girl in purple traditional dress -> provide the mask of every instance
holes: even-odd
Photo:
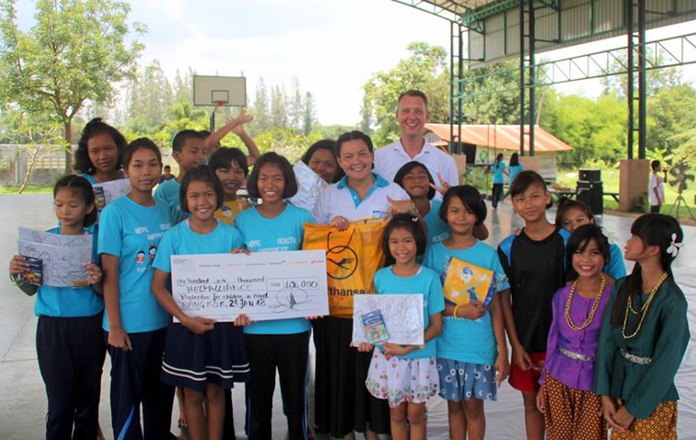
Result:
[[[544,415],[546,433],[548,440],[559,439],[584,438],[606,439],[606,427],[600,414],[601,402],[600,396],[592,392],[595,360],[603,313],[611,293],[610,279],[601,272],[610,257],[609,243],[599,227],[593,224],[586,224],[576,229],[569,240],[566,249],[566,258],[570,276],[574,281],[556,292],[552,301],[553,320],[549,332],[545,362],[540,381],[541,389],[537,396],[537,406]]]

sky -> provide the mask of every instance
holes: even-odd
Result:
[[[258,82],[261,77],[267,87],[280,85],[290,93],[296,78],[302,92],[311,91],[315,100],[317,118],[321,124],[358,125],[363,94],[362,86],[376,72],[391,69],[402,59],[408,56],[407,45],[414,41],[422,41],[450,50],[450,26],[448,21],[391,0],[131,0],[131,19],[145,24],[149,31],[139,39],[146,45],[140,60],[142,66],[157,58],[171,80],[178,70],[184,72],[190,67],[199,75],[246,76],[248,101],[250,105]],[[557,87],[564,93],[578,93],[593,97],[599,93],[599,81],[583,81]],[[694,22],[674,29],[650,34],[648,39],[660,38],[667,34],[683,34],[693,32]],[[589,52],[621,46],[626,43],[623,37],[604,43],[594,43]],[[32,1],[24,0],[20,2],[20,19],[32,18]],[[547,58],[564,58],[584,51],[576,48],[542,55]],[[696,72],[691,68],[692,77],[696,77]]]
[[[170,76],[178,69],[184,72],[190,65],[200,75],[236,76],[242,73],[247,77],[248,103],[252,103],[256,85],[261,76],[266,86],[283,85],[289,93],[296,77],[303,92],[310,91],[315,99],[317,119],[323,124],[357,124],[363,95],[362,86],[373,73],[393,67],[408,54],[406,47],[412,41],[422,41],[449,48],[449,23],[444,20],[389,0],[202,0],[198,1],[176,0],[165,1],[140,0],[131,2],[133,19],[147,24],[149,31],[142,39],[146,46],[142,60],[158,59]]]

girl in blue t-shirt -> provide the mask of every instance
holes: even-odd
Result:
[[[15,254],[10,263],[10,275],[21,290],[30,295],[37,293],[35,313],[38,317],[36,344],[39,367],[44,381],[48,400],[48,409],[46,421],[46,439],[71,438],[96,438],[98,430],[98,411],[102,370],[105,354],[105,346],[100,328],[104,304],[97,292],[101,291],[101,270],[94,262],[74,261],[75,265],[82,265],[87,270],[89,286],[79,287],[56,287],[44,285],[37,287],[29,282],[30,266],[23,256]],[[84,235],[96,219],[95,198],[90,183],[80,176],[68,175],[58,181],[54,188],[54,209],[60,225],[47,231],[59,235]]]
[[[122,155],[127,143],[125,138],[117,129],[106,123],[100,118],[94,118],[86,124],[82,132],[75,154],[74,168],[78,171],[92,184],[103,183],[123,178],[122,169]]]
[[[272,404],[275,385],[276,369],[279,375],[283,406],[283,411],[287,418],[288,436],[289,440],[306,439],[308,432],[306,413],[307,405],[306,386],[309,350],[310,322],[304,318],[295,318],[259,322],[248,325],[244,328],[246,346],[251,366],[251,379],[247,387],[250,403],[247,407],[249,438],[273,439],[271,428]],[[301,249],[305,223],[315,223],[309,211],[284,202],[297,193],[297,184],[292,167],[285,158],[271,152],[261,156],[257,161],[247,183],[247,190],[251,196],[262,200],[261,204],[243,211],[237,217],[235,223],[241,233],[243,242],[247,250],[256,252],[271,251],[292,251]]]
[[[426,250],[426,239],[423,225],[420,219],[409,214],[397,214],[388,222],[383,236],[382,247],[392,264],[378,271],[374,277],[376,294],[422,294],[424,307],[424,345],[403,345],[387,342],[380,347],[375,348],[365,383],[370,394],[379,399],[388,399],[390,410],[391,436],[395,439],[426,439],[425,402],[438,393],[439,383],[435,362],[435,338],[441,333],[444,304],[441,284],[436,273],[418,263],[415,258]],[[360,343],[359,350],[365,352],[374,349],[370,343]]]
[[[170,317],[153,296],[151,289],[154,261],[161,238],[170,227],[167,205],[153,200],[152,189],[157,184],[162,168],[161,154],[157,146],[148,137],[133,140],[126,148],[123,155],[124,169],[131,185],[129,194],[109,203],[101,213],[98,251],[101,256],[104,275],[103,286],[106,310],[103,323],[112,365],[111,378],[111,404],[114,438],[163,438],[169,438],[173,395],[173,388],[159,380],[166,330]],[[140,403],[143,407],[143,430],[140,425]]]
[[[450,238],[429,249],[424,259],[424,264],[441,274],[446,307],[444,312],[442,335],[438,338],[437,355],[437,367],[440,379],[440,395],[448,401],[448,415],[451,438],[485,438],[484,400],[496,400],[497,390],[496,385],[506,378],[509,368],[504,322],[499,294],[509,288],[504,271],[495,249],[477,239],[473,233],[475,225],[481,224],[487,216],[486,206],[478,190],[468,185],[450,187],[445,194],[439,215],[451,228]]]
[[[233,382],[246,381],[249,375],[249,368],[241,329],[228,322],[220,322],[201,316],[192,316],[184,313],[174,299],[168,287],[171,271],[171,256],[180,255],[227,253],[242,247],[241,237],[237,229],[215,219],[214,213],[223,204],[223,193],[221,185],[214,173],[204,164],[190,170],[184,177],[181,184],[181,209],[191,216],[167,231],[161,242],[153,265],[155,269],[152,284],[152,290],[157,300],[167,312],[174,316],[179,322],[169,324],[162,366],[162,380],[170,385],[184,388],[184,400],[190,439],[203,439],[206,431],[211,438],[221,438],[225,411],[224,389],[233,387]],[[206,430],[203,404],[206,400],[207,426]]]
[[[489,170],[493,174],[492,181],[492,195],[491,202],[493,209],[497,209],[497,205],[502,200],[503,196],[504,174],[508,174],[507,167],[503,159],[503,154],[499,153],[496,157],[494,163],[490,165]]]
[[[411,161],[402,166],[397,172],[394,178],[394,182],[402,187],[409,195],[426,226],[427,246],[431,246],[444,240],[449,236],[450,232],[449,227],[439,216],[439,211],[441,204],[441,200],[434,200],[436,192],[436,186],[432,176],[424,164],[417,161]]]
[[[587,224],[597,224],[590,208],[584,202],[565,198],[561,198],[558,202],[555,223],[556,227],[560,227],[572,234],[578,227]],[[626,276],[626,269],[622,252],[619,246],[615,243],[610,243],[610,257],[603,271],[615,280],[617,280]]]

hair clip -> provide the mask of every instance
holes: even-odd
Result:
[[[678,254],[680,249],[683,245],[683,242],[676,243],[677,236],[676,232],[675,234],[674,232],[672,235],[671,233],[671,241],[670,245],[666,250],[666,252],[672,256],[672,258],[676,258]]]
[[[415,223],[419,222],[419,218],[414,216],[414,217],[411,218],[411,221]]]

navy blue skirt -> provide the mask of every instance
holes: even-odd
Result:
[[[170,385],[192,389],[196,391],[205,391],[207,382],[213,383],[223,388],[232,388],[234,382],[247,382],[250,376],[250,367],[245,347],[242,327],[236,327],[230,322],[221,322],[214,325],[214,329],[202,335],[195,334],[179,323],[170,323],[167,333],[161,377],[162,381]]]

